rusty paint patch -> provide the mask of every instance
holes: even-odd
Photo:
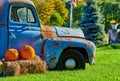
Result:
[[[54,57],[50,59],[50,63],[54,62],[54,59],[55,61],[57,57],[55,55]]]
[[[41,31],[50,32],[51,32],[52,28],[48,26],[44,26],[46,25],[42,26],[41,27]]]
[[[59,43],[56,42],[52,44],[55,46],[59,46]]]
[[[91,45],[91,41],[88,40],[84,38],[80,37],[59,37],[58,40],[66,40],[70,41],[74,40],[72,41],[77,40],[81,40],[86,42],[89,47]]]
[[[8,25],[2,24],[0,24],[1,27],[6,27]]]
[[[43,37],[48,38],[52,38],[52,32],[42,32]]]
[[[4,8],[5,1],[4,0],[0,0],[0,18],[2,13],[2,12]]]
[[[89,40],[83,39],[82,40],[87,42],[90,47],[91,43]]]
[[[48,26],[41,26],[41,32],[43,37],[46,38],[50,39],[58,37],[56,35],[56,32],[52,32],[52,28]]]
[[[72,41],[74,39],[70,37],[59,37],[58,40],[67,40]]]
[[[5,2],[5,0],[0,0],[0,8],[3,7],[3,6]]]
[[[53,66],[50,65],[57,59],[56,53],[53,58],[50,59],[50,63],[46,65],[48,66],[48,70],[49,69]]]
[[[45,51],[45,45],[47,40],[46,39],[43,43],[41,50],[41,54],[42,53],[41,55],[42,57]]]
[[[54,32],[42,32],[43,39],[44,38],[46,38],[51,39],[56,37],[56,33]]]
[[[60,37],[57,39],[61,40],[65,39],[63,40],[80,40],[80,39],[84,41],[86,41],[90,43],[90,41],[85,39],[86,38],[78,37],[71,37],[73,36],[69,37],[65,36],[64,37]]]

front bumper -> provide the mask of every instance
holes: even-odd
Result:
[[[94,50],[92,55],[88,57],[89,59],[89,64],[91,65],[95,65],[95,57],[96,51],[96,47],[94,47]]]

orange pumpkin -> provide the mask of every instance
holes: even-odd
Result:
[[[20,48],[20,57],[23,59],[31,59],[35,57],[35,52],[33,47],[29,45],[26,45]]]
[[[19,54],[17,50],[12,48],[6,51],[5,59],[9,61],[14,61],[18,60]]]

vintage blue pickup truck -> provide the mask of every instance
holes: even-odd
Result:
[[[0,0],[0,59],[3,59],[5,56],[6,50],[10,48],[14,48],[18,50],[23,46],[26,45],[31,45],[35,50],[37,55],[41,57],[45,62],[46,60],[47,67],[50,69],[84,69],[85,67],[85,63],[89,63],[91,65],[95,64],[94,60],[95,56],[96,47],[95,46],[91,41],[85,39],[83,32],[79,29],[67,28],[63,27],[59,27],[53,26],[54,27],[46,26],[42,26],[39,21],[39,20],[34,4],[31,0]]]

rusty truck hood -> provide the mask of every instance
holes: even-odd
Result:
[[[51,38],[56,37],[80,37],[84,38],[84,35],[81,29],[69,28],[62,27],[52,26],[41,26],[41,31],[45,37],[46,36],[48,38],[49,38],[53,37]],[[56,35],[56,36],[55,37],[55,35]]]
[[[70,37],[83,37],[84,39],[84,35],[81,29],[70,28],[60,27],[55,26],[56,32],[59,37],[62,37],[60,36],[65,37],[63,36],[67,37],[65,36]]]

